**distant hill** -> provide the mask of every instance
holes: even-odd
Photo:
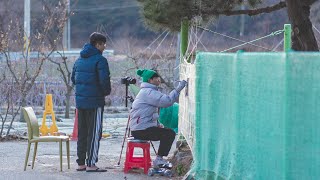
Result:
[[[71,18],[71,33],[72,43],[76,46],[81,46],[85,41],[86,43],[88,37],[91,32],[96,31],[107,33],[109,37],[113,40],[124,38],[143,39],[147,39],[154,36],[156,34],[150,31],[145,28],[139,14],[139,8],[138,3],[134,0],[89,0],[91,1],[83,0],[79,0],[76,4],[72,5],[72,10],[74,14]]]

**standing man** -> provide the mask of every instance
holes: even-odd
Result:
[[[160,141],[160,144],[158,149],[157,156],[153,162],[153,167],[166,167],[171,165],[162,157],[168,155],[170,150],[176,134],[173,130],[168,128],[164,128],[158,121],[159,116],[158,112],[159,112],[158,108],[163,107],[168,107],[174,104],[175,101],[177,100],[182,89],[186,86],[187,82],[183,80],[179,84],[176,89],[172,90],[168,95],[162,93],[158,91],[158,87],[161,82],[159,75],[155,71],[148,69],[138,70],[136,74],[142,77],[141,89],[133,102],[132,107],[130,114],[130,128],[132,136],[135,138],[143,140]]]
[[[102,134],[102,130],[103,114],[105,102],[105,96],[109,95],[111,91],[110,77],[110,73],[107,60],[102,54],[106,45],[106,37],[99,33],[95,32],[90,35],[90,43],[85,44],[80,54],[80,58],[76,60],[73,69],[71,80],[75,86],[76,106],[78,113],[78,130],[77,153],[78,158],[76,161],[78,165],[77,171],[96,172],[103,172],[108,171],[105,169],[101,169],[96,166],[98,159],[99,145]]]

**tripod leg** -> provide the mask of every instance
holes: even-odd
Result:
[[[157,153],[153,144],[151,140],[150,142],[151,144],[156,155],[157,155]]]
[[[130,116],[129,114],[128,118],[125,132],[123,141],[120,154],[119,160],[117,165],[120,165],[121,158],[123,150],[126,137],[128,129],[130,117]]]

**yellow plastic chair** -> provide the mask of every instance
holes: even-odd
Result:
[[[36,155],[38,142],[59,142],[60,165],[60,169],[62,172],[62,142],[66,141],[67,157],[68,165],[68,169],[70,169],[70,154],[69,141],[69,137],[67,136],[39,136],[39,128],[38,121],[32,107],[24,107],[22,108],[24,116],[24,117],[27,123],[28,129],[28,145],[25,162],[24,171],[26,171],[26,168],[29,156],[31,144],[35,143],[34,147],[34,151],[32,165],[32,170],[33,168]]]

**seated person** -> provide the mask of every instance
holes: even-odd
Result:
[[[145,140],[158,141],[160,140],[160,143],[158,151],[157,156],[153,162],[153,166],[156,167],[165,166],[169,164],[163,157],[168,155],[170,150],[176,134],[172,129],[164,128],[158,121],[159,116],[158,112],[160,107],[168,107],[174,104],[174,103],[178,98],[181,90],[186,86],[187,82],[183,80],[179,84],[176,89],[172,90],[168,95],[162,93],[158,91],[158,87],[161,82],[159,75],[155,71],[147,69],[142,70],[138,70],[136,74],[142,77],[141,89],[137,95],[132,105],[132,108],[130,112],[130,120],[129,124],[131,131],[132,136],[137,139]]]

